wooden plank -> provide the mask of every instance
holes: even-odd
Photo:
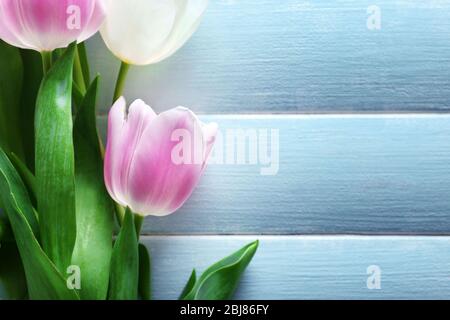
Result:
[[[199,31],[187,45],[173,57],[159,65],[132,69],[126,91],[127,98],[143,98],[161,111],[181,104],[203,113],[296,112],[413,111],[450,111],[450,40],[450,1],[396,0],[361,1],[343,0],[339,1],[331,0],[307,1],[301,0],[220,0],[213,0],[210,4]],[[98,36],[89,42],[90,57],[93,62],[93,71],[103,74],[104,88],[101,103],[105,110],[110,105],[114,81],[117,75],[118,63],[108,52]],[[377,4],[381,14],[381,30],[367,29],[368,7]]]
[[[235,297],[237,299],[450,299],[450,237],[340,236],[259,236],[260,247],[253,261],[244,275]],[[142,242],[146,244],[152,255],[152,272],[153,294],[155,299],[177,299],[193,268],[201,272],[208,266],[246,244],[256,239],[256,236],[158,236],[141,238]],[[367,289],[368,266],[377,266],[381,272],[381,289]],[[0,300],[6,297],[0,283]]]
[[[450,115],[351,115],[293,116],[224,115],[201,117],[206,121],[217,121],[225,141],[228,133],[234,133],[239,129],[250,132],[262,129],[279,130],[279,169],[277,175],[261,175],[261,168],[269,167],[259,162],[255,165],[210,165],[192,197],[179,212],[168,217],[160,218],[148,217],[145,222],[144,232],[150,234],[450,234]],[[223,158],[230,154],[230,144],[218,144],[212,156],[217,157],[223,151]],[[259,136],[261,142],[268,141]],[[104,120],[99,122],[104,128]]]
[[[235,299],[450,299],[450,237],[416,237],[312,236],[260,237],[261,243],[256,256],[243,277],[241,286],[236,294]],[[200,273],[208,266],[249,242],[255,240],[255,236],[201,237],[172,236],[170,237],[147,237],[143,240],[151,251],[153,264],[153,290],[155,299],[177,299],[194,266]],[[381,289],[367,289],[368,266],[376,266],[381,272]]]

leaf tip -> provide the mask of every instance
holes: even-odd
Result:
[[[249,245],[249,249],[250,248],[254,249],[255,252],[259,247],[260,243],[259,239],[257,240],[256,240]]]

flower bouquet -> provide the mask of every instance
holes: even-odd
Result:
[[[127,73],[131,65],[145,65],[158,63],[174,54],[194,33],[207,6],[207,0],[0,0],[0,109],[0,277],[13,298],[46,299],[111,299],[151,299],[151,259],[146,247],[138,242],[144,216],[164,216],[176,212],[191,195],[206,167],[218,128],[216,124],[203,124],[190,109],[180,107],[158,114],[142,100],[134,101],[128,109],[123,93]],[[257,250],[258,242],[254,242],[213,265],[198,278],[194,269],[179,299],[230,299],[242,274]],[[84,42],[99,30],[110,51],[122,61],[112,106],[109,115],[106,149],[99,135],[96,124],[96,108],[100,76],[91,79],[88,59]]]

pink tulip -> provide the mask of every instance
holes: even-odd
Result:
[[[195,114],[188,109],[179,107],[157,115],[150,107],[140,100],[134,102],[126,114],[126,101],[121,97],[114,105],[109,113],[108,134],[104,172],[106,186],[112,198],[121,205],[129,208],[135,213],[145,216],[149,215],[164,216],[172,213],[179,209],[189,197],[198,183],[205,168],[208,157],[212,149],[217,131],[217,124],[206,125],[199,121]]]
[[[14,46],[26,49],[31,49],[42,52],[65,47],[76,40],[82,42],[97,32],[103,21],[105,13],[103,0],[0,0],[0,38],[6,42]]]

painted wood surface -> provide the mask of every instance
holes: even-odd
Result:
[[[209,8],[198,31],[187,45],[173,57],[158,65],[132,69],[125,95],[130,99],[143,98],[159,111],[180,105],[184,105],[202,113],[306,112],[403,111],[450,111],[450,1],[396,0],[361,1],[347,0],[320,0],[316,1],[294,0],[211,0]],[[103,76],[103,95],[101,102],[104,111],[110,105],[114,81],[117,75],[118,63],[107,50],[99,37],[89,41],[89,50],[93,63],[93,73],[100,72]],[[381,30],[371,30],[367,28],[368,8],[375,4],[381,12]]]
[[[450,237],[394,237],[310,236],[268,237],[259,237],[261,244],[252,263],[244,274],[241,285],[236,294],[235,299],[450,299]],[[147,237],[143,240],[151,251],[154,263],[152,276],[154,299],[177,299],[194,266],[200,272],[213,263],[251,241],[255,240],[256,236],[244,237],[233,236],[221,237]],[[372,273],[368,276],[367,269],[371,266],[381,272],[381,289],[368,289],[367,280]]]
[[[207,169],[199,186],[191,198],[178,213],[164,218],[147,218],[143,229],[145,234],[450,234],[450,115],[347,115],[297,116],[220,115],[201,117],[205,121],[216,121],[226,142],[228,133],[234,133],[239,129],[250,134],[256,130],[260,142],[268,141],[259,132],[267,130],[270,139],[272,130],[279,130],[279,167],[276,175],[261,175],[261,169],[270,166],[259,161],[256,165],[241,165],[211,164]],[[230,154],[232,143],[218,143],[212,157],[225,159]],[[106,126],[103,118],[100,126]]]
[[[152,282],[154,299],[177,299],[193,268],[200,273],[213,263],[257,238],[260,240],[260,246],[253,261],[245,273],[234,299],[450,299],[450,237],[345,236],[158,236],[141,238],[152,254]],[[372,270],[381,271],[380,289],[369,289],[367,285],[368,278],[374,275]],[[0,280],[0,299],[6,298],[3,285]],[[369,281],[370,287],[373,288],[374,282]]]

